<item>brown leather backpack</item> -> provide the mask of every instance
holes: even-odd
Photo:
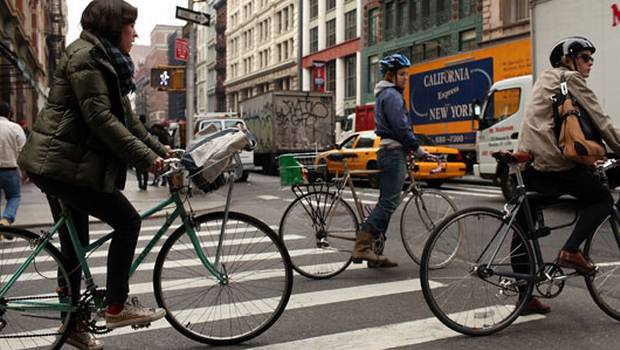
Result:
[[[582,111],[569,94],[567,86],[563,72],[561,78],[560,93],[553,97],[554,106],[556,135],[558,139],[558,146],[563,155],[568,159],[577,163],[588,165],[592,165],[595,161],[602,159],[606,154],[606,150],[602,143],[602,139],[598,131],[591,121],[588,115]]]

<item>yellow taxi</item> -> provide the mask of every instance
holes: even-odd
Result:
[[[343,172],[343,166],[342,162],[329,160],[328,155],[334,153],[351,154],[356,154],[357,157],[348,159],[348,166],[350,170],[367,170],[377,169],[377,152],[379,148],[381,138],[372,131],[364,131],[355,133],[348,137],[339,144],[336,149],[323,152],[316,157],[315,162],[319,169],[326,169],[330,176]],[[433,187],[440,187],[443,182],[447,179],[465,176],[466,165],[463,161],[459,150],[450,147],[436,146],[430,138],[421,134],[414,135],[427,152],[439,157],[442,163],[442,167],[440,171],[434,173],[433,170],[438,168],[438,162],[416,161],[419,169],[414,174],[415,180],[423,180]],[[367,177],[371,187],[378,187],[378,177],[374,175],[357,174],[354,176]]]

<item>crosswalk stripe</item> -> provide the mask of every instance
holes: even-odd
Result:
[[[419,279],[407,280],[372,284],[311,292],[296,294],[292,294],[285,311],[290,310],[320,306],[342,302],[346,302],[386,296],[404,293],[417,292],[421,290]],[[137,332],[148,332],[171,327],[165,319],[158,320],[160,321],[153,322],[149,328],[134,330],[130,327],[120,328],[109,334],[104,335],[103,337],[113,337],[126,334],[134,334]],[[202,315],[209,311],[204,308],[195,308],[179,311],[193,315]],[[15,343],[15,349],[27,349],[36,347],[38,346],[25,346],[21,343]],[[193,316],[186,320],[182,316],[178,316],[185,321],[192,323],[196,323],[197,319]],[[430,282],[431,288],[437,288],[442,286],[440,283]],[[224,312],[229,308],[221,305],[219,306]],[[250,310],[246,307],[240,306],[238,310]],[[261,302],[269,302],[269,299],[262,299]],[[223,319],[228,316],[224,314],[221,314]]]
[[[412,345],[450,338],[463,335],[448,328],[435,318],[435,317],[424,319],[368,328],[293,341],[257,347],[248,349],[264,350],[313,349],[335,349],[366,350],[387,349]],[[514,324],[529,322],[544,319],[544,315],[530,315],[518,318]],[[464,314],[475,310],[459,313]]]
[[[479,193],[462,191],[450,190],[443,190],[441,191],[449,195],[460,195],[478,197],[495,198],[497,198],[502,195],[498,194],[493,194]]]

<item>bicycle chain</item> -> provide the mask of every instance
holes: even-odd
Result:
[[[56,336],[62,334],[59,332],[54,333],[45,333],[39,334],[33,335],[35,334],[19,335],[0,335],[0,339],[13,339],[24,338],[43,337]],[[37,300],[57,298],[53,296],[42,296],[38,297],[24,297],[6,298],[2,298],[2,302],[5,304],[9,301]],[[6,322],[4,319],[3,321],[6,326]]]

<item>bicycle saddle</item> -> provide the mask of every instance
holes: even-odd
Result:
[[[516,152],[502,151],[492,152],[492,156],[499,162],[510,164],[517,164],[522,163],[529,162],[533,161],[533,157],[530,153],[526,152]]]
[[[348,153],[343,154],[341,153],[332,153],[334,154],[330,154],[326,157],[330,160],[335,161],[342,161],[343,159],[350,158],[356,158],[357,156],[356,154]]]

